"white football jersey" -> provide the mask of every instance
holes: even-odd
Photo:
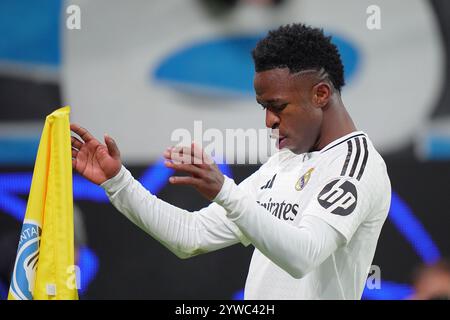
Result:
[[[295,279],[256,249],[252,258],[245,288],[245,299],[360,299],[374,255],[381,229],[389,211],[391,194],[390,182],[385,163],[364,132],[353,132],[331,143],[320,151],[297,155],[286,149],[282,150],[270,158],[260,169],[247,179],[240,186],[252,191],[256,196],[257,202],[278,218],[296,226],[305,215],[313,215],[323,220],[345,237],[345,244],[339,248],[320,265],[300,279]],[[246,244],[245,237],[240,233],[239,238]]]
[[[255,248],[246,282],[245,299],[360,299],[372,261],[381,229],[389,211],[391,191],[385,163],[364,132],[354,132],[331,143],[320,151],[297,155],[286,149],[275,154],[258,170],[238,186],[227,178],[215,201],[207,207],[195,212],[189,212],[169,204],[150,194],[123,166],[117,175],[102,184],[113,205],[135,224],[144,230],[182,259],[216,250],[241,242],[245,245],[251,243],[244,233],[253,238],[255,246],[266,249],[270,247],[272,257],[279,260],[282,255],[284,270]],[[302,273],[288,273],[289,262],[298,267],[302,259],[316,257],[317,263],[301,268]],[[339,238],[329,257],[326,249],[321,249],[319,236]],[[312,220],[318,222],[309,230],[316,236],[299,230]],[[299,233],[292,228],[284,228],[284,222],[298,228]],[[318,251],[307,251],[316,245]],[[312,246],[305,239],[313,239]],[[301,243],[293,243],[301,239]],[[247,232],[252,227],[252,233]]]

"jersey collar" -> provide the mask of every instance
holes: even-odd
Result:
[[[368,136],[362,131],[354,131],[331,142],[323,148],[321,150],[299,154],[296,155],[291,151],[287,149],[283,150],[284,151],[289,153],[293,155],[292,156],[296,157],[302,161],[300,162],[305,162],[314,158],[320,154],[322,154],[335,147],[343,143],[348,140],[358,136]]]
[[[355,131],[351,133],[350,133],[335,140],[331,142],[319,151],[317,152],[321,153],[324,153],[333,148],[345,142],[346,141],[358,136],[368,136],[362,131]]]

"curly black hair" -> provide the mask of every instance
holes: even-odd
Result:
[[[256,72],[260,72],[277,68],[289,68],[290,72],[294,73],[305,70],[314,69],[320,70],[322,67],[327,73],[330,80],[336,89],[340,92],[345,83],[344,78],[344,69],[338,49],[331,41],[331,36],[324,36],[323,29],[315,28],[298,23],[282,26],[275,30],[269,31],[266,37],[260,40],[252,52]]]

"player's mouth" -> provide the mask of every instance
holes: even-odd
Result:
[[[286,147],[287,141],[287,137],[285,136],[281,136],[281,134],[278,138],[277,145],[278,143],[278,149],[280,149],[280,150]]]
[[[272,139],[276,139],[276,147],[281,150],[282,149],[286,147],[287,143],[287,136],[282,134],[280,134],[279,129],[275,129],[271,132],[270,136]]]

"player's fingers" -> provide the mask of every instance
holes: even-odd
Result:
[[[169,151],[170,153],[170,159],[175,163],[183,163],[188,164],[197,163],[201,163],[201,159],[194,159],[192,155],[191,154],[191,149],[190,147],[182,146],[175,146]]]
[[[81,127],[81,126],[75,123],[70,123],[70,130],[79,136],[81,136],[80,132],[81,133],[82,132]]]
[[[91,140],[95,139],[89,132],[88,130],[78,125],[78,124],[73,123],[70,125],[70,129],[75,133],[82,138],[84,142],[88,142]]]
[[[76,149],[80,150],[83,144],[83,142],[82,142],[77,138],[73,136],[71,136],[71,141],[72,147],[76,148]]]
[[[196,186],[200,185],[201,181],[201,179],[196,178],[192,177],[188,177],[184,176],[183,177],[179,176],[173,176],[169,178],[169,182],[172,184],[183,185],[187,185]]]
[[[72,168],[75,169],[76,167],[76,161],[77,163],[76,158],[74,159],[72,158]]]
[[[170,161],[165,161],[165,163],[166,167],[171,168],[175,170],[184,172],[188,173],[201,177],[203,176],[203,172],[202,169],[199,168],[192,164],[180,164],[174,163]]]
[[[193,155],[194,156],[194,161],[195,161],[195,159],[201,159],[201,162],[195,162],[193,163],[198,164],[204,164],[209,165],[214,164],[214,160],[210,156],[206,154],[202,148],[194,142],[192,142],[191,145],[191,155]]]
[[[72,158],[76,159],[78,155],[79,151],[73,148],[72,149]]]
[[[192,141],[190,146],[189,147],[185,147],[184,152],[191,155],[192,161],[195,164],[210,164],[205,160],[209,160],[209,158],[201,147],[201,146],[196,143]]]
[[[119,159],[120,157],[120,152],[118,147],[114,139],[108,135],[106,133],[104,137],[104,138],[109,154],[115,159]]]
[[[215,162],[211,158],[207,156],[199,146],[192,142],[190,146],[177,146],[170,148],[165,153],[167,159],[171,159],[176,163],[188,163],[197,165],[202,168],[205,168],[204,164],[205,165],[211,164]]]
[[[165,159],[170,160],[171,160],[172,149],[174,148],[173,146],[171,147],[169,147],[164,151],[163,156]]]

